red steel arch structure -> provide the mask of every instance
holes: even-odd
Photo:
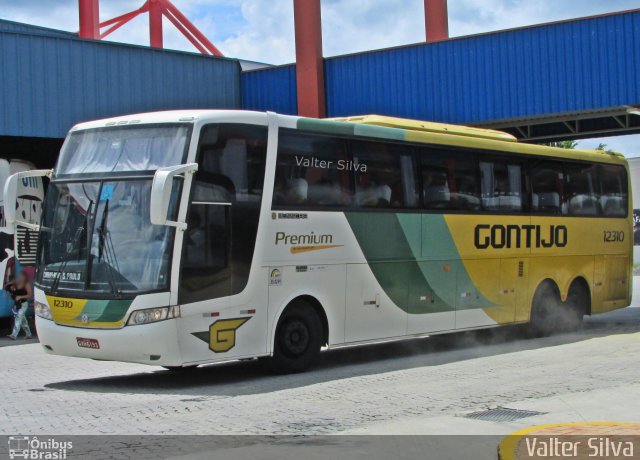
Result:
[[[103,22],[99,21],[99,0],[79,0],[79,20],[80,26],[79,37],[98,40],[103,39],[129,22],[141,14],[149,13],[150,47],[163,48],[163,40],[162,17],[166,17],[193,45],[199,52],[206,55],[223,56],[220,50],[212,43],[206,37],[179,9],[168,0],[147,0],[140,8]]]
[[[326,116],[324,68],[322,45],[321,14],[320,0],[294,0],[296,52],[298,113],[304,116],[322,118]],[[162,17],[166,17],[201,53],[222,56],[221,52],[168,0],[148,0],[138,9],[104,22],[99,22],[99,0],[79,0],[80,26],[79,37],[91,39],[102,39],[141,14],[149,13],[150,47],[163,48]],[[448,36],[448,23],[447,0],[424,0],[426,42],[431,43],[446,40]]]

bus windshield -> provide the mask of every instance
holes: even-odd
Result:
[[[190,132],[190,125],[135,125],[94,129],[72,132],[66,142],[56,168],[56,177],[74,174],[123,172],[130,171],[152,171],[162,167],[182,164]]]
[[[49,291],[90,291],[107,295],[116,295],[166,289],[168,285],[168,269],[175,229],[170,227],[151,225],[149,208],[152,178],[132,180],[109,180],[80,182],[54,182],[50,185],[46,200],[41,230],[39,253],[38,283]],[[177,183],[174,187],[171,209],[176,210],[181,186]]]

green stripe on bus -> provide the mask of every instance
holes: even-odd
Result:
[[[406,131],[402,129],[393,128],[371,125],[357,124],[353,133],[357,136],[369,137],[376,138],[400,141],[406,141]]]
[[[457,293],[468,290],[474,285],[462,262],[444,217],[440,215],[381,213],[345,213],[350,226],[376,279],[389,298],[401,309],[412,314],[422,314],[452,311],[457,309],[481,308],[495,305],[479,293],[479,298],[473,299],[472,306],[459,300]]]
[[[408,313],[419,314],[451,311],[455,309],[455,305],[447,302],[435,292],[426,279],[414,254],[414,249],[408,241],[399,219],[395,213],[344,213],[376,279],[389,298],[400,308]],[[420,218],[419,214],[414,216]]]
[[[116,322],[122,320],[132,302],[131,300],[88,300],[79,316],[74,319],[80,322],[82,315],[86,314],[93,318],[91,322],[101,322],[105,323]]]
[[[299,130],[315,132],[338,135],[345,135],[350,136],[354,134],[355,124],[328,120],[323,120],[304,118],[300,118],[297,122],[297,127]]]

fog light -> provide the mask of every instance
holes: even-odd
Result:
[[[43,303],[37,302],[34,303],[34,308],[36,316],[40,317],[44,319],[51,320],[53,319],[51,313],[49,306]]]

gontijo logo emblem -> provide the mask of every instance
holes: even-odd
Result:
[[[277,246],[281,244],[286,246],[290,246],[290,253],[295,254],[341,247],[344,245],[339,245],[333,244],[333,235],[329,234],[316,234],[312,232],[308,234],[294,235],[287,234],[284,232],[276,232],[275,245]]]
[[[240,317],[242,318],[225,319],[216,321],[210,326],[209,331],[192,333],[192,335],[209,344],[209,349],[216,353],[223,353],[228,351],[235,347],[236,343],[236,333],[239,328],[252,318],[250,317]]]

